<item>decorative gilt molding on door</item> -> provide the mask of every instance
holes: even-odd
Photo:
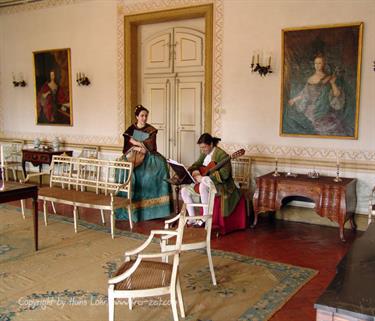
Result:
[[[209,4],[213,4],[213,28],[212,33],[213,39],[212,44],[213,48],[206,47],[206,50],[212,52],[212,69],[209,75],[205,76],[211,78],[212,87],[211,94],[209,98],[211,107],[209,113],[205,113],[205,117],[210,118],[206,123],[210,125],[205,127],[210,129],[214,135],[220,135],[221,131],[221,117],[220,113],[222,97],[222,54],[223,32],[223,0],[157,0],[150,2],[140,2],[127,5],[126,0],[122,0],[118,5],[117,16],[117,37],[118,49],[117,56],[118,60],[117,64],[118,80],[118,101],[119,127],[125,129],[126,125],[130,123],[129,119],[133,117],[131,109],[123,107],[131,102],[130,97],[125,97],[124,93],[125,83],[125,60],[126,50],[124,41],[125,37],[124,30],[124,16],[145,14],[159,11],[163,11],[166,18],[170,14],[168,10],[182,9],[184,8],[193,10],[198,6]]]

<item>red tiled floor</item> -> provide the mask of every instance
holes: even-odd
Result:
[[[320,272],[299,291],[272,317],[270,321],[315,321],[315,314],[314,303],[329,284],[335,273],[336,265],[345,254],[351,245],[354,239],[362,234],[361,232],[354,233],[349,230],[345,230],[346,244],[340,241],[338,228],[326,227],[302,223],[280,221],[271,219],[266,215],[261,215],[256,228],[236,232],[217,238],[214,235],[211,244],[213,249],[235,252],[244,255],[315,269]],[[133,232],[148,234],[151,229],[160,229],[163,225],[163,220],[154,220],[134,224]],[[80,219],[100,224],[100,212],[83,209],[80,212]],[[56,205],[59,214],[72,217],[72,211],[70,207]],[[129,222],[116,222],[116,228],[120,229],[129,230]],[[50,207],[49,212],[53,212]]]

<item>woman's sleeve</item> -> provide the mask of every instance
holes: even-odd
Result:
[[[133,146],[130,142],[131,135],[132,131],[131,132],[131,127],[130,127],[124,132],[123,137],[124,137],[123,154],[124,154]]]
[[[157,145],[156,141],[157,135],[157,130],[151,133],[149,138],[143,141],[143,142],[146,147],[148,151],[153,152],[157,152]]]
[[[332,90],[330,92],[329,97],[329,101],[332,108],[337,111],[343,109],[343,108],[345,104],[345,94],[342,88],[339,87],[340,93],[340,95],[338,96],[334,96]]]
[[[210,177],[214,183],[215,184],[220,184],[227,180],[231,175],[232,170],[231,168],[231,164],[230,159],[225,165],[218,170],[211,174]],[[228,156],[227,154],[223,153],[223,155],[217,160],[217,164]]]

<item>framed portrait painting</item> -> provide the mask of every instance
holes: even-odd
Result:
[[[360,95],[360,80],[362,45],[363,23],[354,23],[352,24],[282,29],[282,74],[281,99],[280,136],[300,136],[330,138],[358,139],[358,123]]]
[[[56,49],[33,52],[35,75],[35,88],[36,110],[36,121],[37,125],[63,125],[72,126],[71,74],[70,53],[70,49]]]

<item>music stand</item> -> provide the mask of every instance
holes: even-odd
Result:
[[[175,213],[178,214],[180,210],[179,205],[179,198],[180,186],[183,185],[195,183],[194,179],[184,165],[173,160],[169,159],[168,158],[167,162],[171,167],[176,175],[171,179],[167,181],[175,187],[176,196]]]

